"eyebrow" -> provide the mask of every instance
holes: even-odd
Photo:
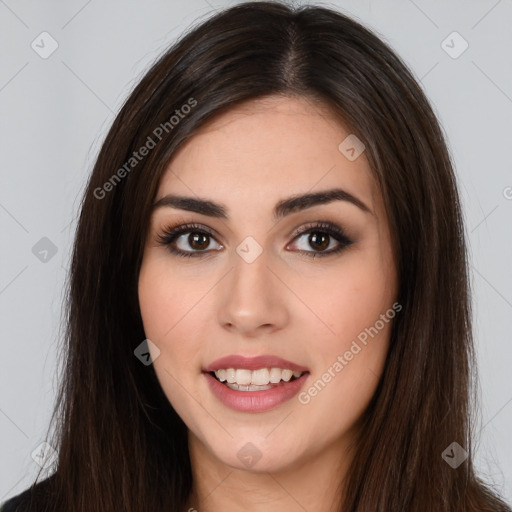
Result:
[[[353,204],[363,211],[368,213],[373,214],[369,207],[362,201],[348,192],[339,188],[318,192],[292,196],[282,200],[277,203],[273,211],[273,220],[277,221],[290,214],[310,208],[319,205],[326,204],[336,201],[345,201]],[[198,213],[216,218],[229,219],[228,212],[228,208],[224,205],[208,200],[170,194],[158,200],[153,206],[153,211],[162,207],[168,207],[180,209]]]

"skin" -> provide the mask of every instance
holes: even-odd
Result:
[[[155,201],[170,193],[213,200],[226,206],[230,218],[226,220],[168,207],[157,208],[152,215],[139,280],[139,299],[146,337],[161,351],[152,364],[167,398],[189,428],[189,447],[195,485],[188,506],[202,512],[219,511],[274,511],[335,510],[336,488],[347,474],[362,415],[376,389],[389,345],[390,321],[346,364],[306,405],[295,397],[271,410],[259,413],[237,412],[225,406],[212,394],[201,369],[216,359],[233,354],[248,356],[273,354],[307,367],[311,372],[302,390],[307,390],[346,352],[360,333],[374,324],[394,304],[398,285],[387,220],[380,192],[372,177],[364,152],[352,162],[337,147],[350,133],[323,105],[301,98],[271,96],[241,105],[205,124],[175,155],[160,183]],[[174,255],[156,239],[170,223],[198,223],[215,231],[202,256],[185,258]],[[335,201],[292,213],[275,223],[271,211],[279,200],[295,195],[341,187],[365,203],[372,212],[366,212],[347,201]],[[318,220],[334,221],[354,243],[334,255],[310,257],[320,246],[308,243],[308,234],[292,237],[296,229]],[[248,235],[256,239],[263,252],[251,263],[247,263],[235,250]],[[238,451],[250,441],[262,457],[250,468],[237,457]],[[192,244],[187,232],[176,245],[183,250],[200,252],[201,246]],[[335,238],[329,238],[325,251],[339,246]]]

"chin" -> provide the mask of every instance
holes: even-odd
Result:
[[[214,456],[222,463],[229,467],[237,470],[248,471],[254,473],[278,473],[291,468],[297,463],[298,456],[295,444],[292,437],[288,436],[289,446],[284,445],[282,441],[277,439],[271,441],[268,437],[268,431],[266,434],[254,435],[247,434],[242,437],[232,439],[228,442],[221,442],[219,446],[210,445]]]

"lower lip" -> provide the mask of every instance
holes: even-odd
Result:
[[[237,411],[246,412],[262,412],[270,410],[274,408],[295,396],[299,391],[310,373],[304,373],[301,377],[288,382],[282,382],[271,389],[260,391],[237,391],[231,389],[208,373],[203,372],[213,394],[226,406]]]

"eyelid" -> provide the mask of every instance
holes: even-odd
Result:
[[[171,236],[174,239],[186,233],[195,231],[204,232],[216,239],[217,237],[216,231],[202,224],[177,221],[178,222],[165,226],[157,235],[157,241],[164,245],[169,244],[168,240]],[[216,242],[221,246],[220,242]]]
[[[159,245],[167,246],[169,251],[178,256],[191,257],[204,257],[209,255],[215,250],[193,251],[184,251],[172,246],[180,236],[194,231],[205,233],[215,240],[222,249],[224,247],[217,239],[216,231],[202,224],[186,222],[180,220],[164,228],[157,236],[157,241]],[[294,243],[297,238],[316,231],[325,233],[330,237],[337,241],[337,247],[328,251],[313,251],[298,250],[299,253],[314,257],[317,256],[326,256],[337,253],[353,244],[354,240],[348,236],[343,228],[333,221],[327,220],[315,220],[302,225],[294,230],[288,237],[292,237],[291,243]]]
[[[319,255],[326,255],[333,254],[355,243],[355,240],[346,233],[345,229],[333,221],[327,220],[318,220],[320,219],[307,223],[294,230],[290,236],[292,237],[292,243],[298,238],[308,233],[321,232],[327,233],[332,238],[336,239],[338,243],[338,247],[329,251],[299,251]]]

